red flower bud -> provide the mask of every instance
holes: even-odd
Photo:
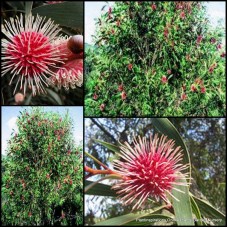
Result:
[[[196,92],[197,90],[197,89],[193,83],[191,86],[191,90],[192,92]]]
[[[130,70],[131,71],[133,67],[133,65],[132,64],[128,64],[127,68],[128,66],[128,70]]]
[[[124,90],[121,94],[121,99],[124,100],[127,98],[127,95]]]
[[[181,96],[181,100],[186,100],[187,99],[187,95],[184,93],[182,93]]]
[[[124,88],[123,89],[123,84],[122,84],[118,86],[118,91],[122,92]]]
[[[100,106],[100,110],[103,111],[104,111],[105,107],[105,104],[101,104]]]
[[[201,87],[201,93],[206,93],[206,88],[205,87]]]
[[[93,99],[96,100],[98,99],[98,95],[95,93],[94,92]]]
[[[167,74],[171,75],[170,74],[172,73],[170,69],[168,69],[167,72]]]
[[[161,82],[164,84],[168,82],[167,78],[164,74],[161,79]]]
[[[156,10],[156,5],[154,4],[151,5],[152,10]]]

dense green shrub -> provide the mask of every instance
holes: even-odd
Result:
[[[75,146],[72,134],[72,121],[67,113],[63,118],[57,113],[43,111],[39,108],[35,108],[28,112],[24,110],[17,119],[18,133],[13,132],[8,144],[7,155],[2,162],[3,167],[2,184],[2,221],[3,225],[23,226],[60,225],[82,225],[83,220],[82,217],[83,207],[82,186],[82,146]]]
[[[97,20],[97,31],[94,39],[96,43],[94,49],[87,49],[86,62],[86,86],[85,115],[117,116],[149,115],[164,116],[170,115],[181,116],[185,115],[192,116],[217,116],[225,114],[225,65],[224,28],[220,25],[216,28],[212,27],[206,16],[206,9],[202,2],[135,2],[128,1],[124,2],[118,2]]]

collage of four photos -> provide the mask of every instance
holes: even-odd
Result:
[[[226,119],[227,91],[227,65],[226,54],[227,34],[226,1],[46,1],[2,1],[1,6],[1,183],[1,223],[3,227],[39,227],[129,226],[133,227],[154,226],[205,226],[227,227],[227,123]]]

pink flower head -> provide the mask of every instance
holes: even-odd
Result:
[[[26,92],[27,86],[32,90],[33,96],[37,93],[45,92],[43,85],[44,83],[47,87],[49,83],[48,76],[54,75],[54,68],[61,60],[58,50],[53,44],[53,40],[55,40],[57,35],[61,29],[49,19],[46,23],[45,19],[37,15],[36,17],[29,15],[24,18],[21,13],[20,18],[12,19],[8,22],[6,21],[2,32],[7,36],[8,40],[3,39],[2,42],[2,76],[8,72],[13,76],[10,81],[10,85],[17,74],[18,78],[14,92],[16,91],[18,84],[20,84],[20,89],[24,89],[24,95]]]
[[[213,72],[217,65],[217,63],[212,64],[209,68],[209,73],[212,73]]]
[[[96,100],[98,99],[98,95],[95,93],[94,92],[93,99]]]
[[[128,66],[127,66],[129,71],[131,71],[133,67],[133,65],[132,64],[128,64]]]
[[[166,76],[164,74],[161,79],[161,82],[164,84],[168,82],[168,80]]]
[[[116,23],[117,27],[121,26],[120,25],[120,20],[117,20]]]
[[[216,43],[216,39],[215,38],[211,38],[210,42],[213,44]]]
[[[156,10],[156,4],[152,4],[151,6],[152,10]]]
[[[218,50],[222,48],[222,44],[218,44],[217,47]]]
[[[171,193],[172,190],[177,190],[172,186],[175,184],[183,184],[177,181],[184,177],[179,174],[180,171],[184,170],[189,166],[178,163],[182,160],[182,157],[180,147],[175,148],[174,140],[167,140],[167,136],[162,135],[160,139],[156,134],[153,139],[151,135],[149,141],[145,138],[139,138],[133,142],[134,146],[130,146],[126,141],[125,145],[121,145],[119,154],[121,159],[114,161],[114,171],[122,177],[122,179],[112,187],[116,190],[119,195],[121,200],[124,205],[134,204],[133,209],[137,209],[143,206],[148,198],[154,198],[157,200],[162,199],[170,205],[167,195],[169,195],[175,198]]]
[[[83,42],[83,39],[77,39],[81,35],[77,35],[70,38],[66,37],[61,37],[57,40],[55,41],[55,45],[59,51],[61,58],[63,62],[56,71],[56,74],[51,77],[50,79],[53,84],[58,86],[58,88],[64,87],[67,91],[70,88],[75,90],[76,86],[81,87],[83,83],[83,46],[80,44],[78,44],[78,41]],[[72,48],[70,49],[72,45],[73,42],[73,46],[77,47],[77,49]]]
[[[124,88],[123,85],[124,84],[122,84],[118,86],[118,91],[122,92]]]
[[[182,93],[181,96],[181,100],[183,100],[183,101],[187,99],[187,95],[184,93]]]
[[[124,100],[126,100],[127,96],[126,92],[124,91],[122,91],[121,95],[121,99]]]
[[[185,19],[185,12],[183,10],[180,14],[180,18],[183,19]]]
[[[191,90],[192,92],[196,92],[197,90],[197,89],[193,83],[191,86]]]
[[[203,38],[203,37],[204,36],[200,35],[198,36],[196,41],[197,45],[200,44]]]
[[[103,112],[105,108],[105,104],[101,104],[100,106],[100,110]]]
[[[225,58],[226,57],[226,53],[224,51],[220,56],[223,58]]]
[[[167,71],[168,76],[169,75],[173,73],[172,72],[169,68]]]
[[[25,96],[21,93],[16,93],[14,97],[16,105],[17,104],[22,104],[24,101]]]
[[[206,93],[206,88],[205,87],[201,87],[201,93]]]
[[[165,38],[168,38],[169,32],[168,28],[165,28],[164,30],[164,34]]]

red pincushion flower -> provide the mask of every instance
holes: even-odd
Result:
[[[54,74],[53,70],[56,65],[61,62],[58,50],[52,45],[52,41],[56,38],[56,36],[61,29],[58,28],[58,25],[54,25],[50,19],[44,24],[44,18],[37,15],[36,18],[30,14],[25,19],[25,23],[23,23],[24,19],[21,13],[20,17],[5,23],[3,30],[4,34],[8,37],[8,40],[3,39],[2,42],[3,49],[2,50],[3,57],[2,58],[2,76],[8,72],[13,75],[10,81],[10,85],[17,74],[19,76],[16,85],[14,92],[16,91],[18,84],[20,84],[20,89],[24,89],[24,95],[28,85],[34,95],[41,92],[45,92],[43,85],[44,83],[47,87],[50,80],[46,77]]]
[[[164,84],[168,82],[168,80],[166,76],[164,74],[161,79],[161,82]]]
[[[181,96],[181,100],[183,101],[187,99],[187,95],[184,93],[182,93]]]
[[[205,87],[201,87],[201,93],[206,93],[206,88]]]
[[[132,64],[128,64],[127,68],[128,66],[128,70],[130,70],[131,71],[133,67],[133,65]]]
[[[192,92],[196,92],[197,90],[197,89],[194,84],[192,84],[190,89],[191,89]]]
[[[182,160],[182,155],[180,151],[180,147],[175,148],[174,140],[165,140],[168,138],[164,135],[159,138],[156,134],[155,137],[150,136],[150,140],[148,142],[145,137],[134,141],[134,147],[131,147],[127,142],[120,147],[120,154],[121,160],[114,161],[114,168],[116,173],[123,177],[121,181],[113,186],[113,189],[116,189],[124,205],[134,204],[133,209],[139,208],[145,203],[147,198],[152,197],[157,200],[162,199],[170,204],[166,194],[173,196],[171,193],[172,189],[177,190],[172,186],[175,184],[183,184],[177,181],[184,176],[180,176],[179,172],[189,167],[178,163]]]
[[[185,12],[183,10],[180,14],[180,18],[183,19],[185,19]]]
[[[103,111],[104,111],[105,107],[105,104],[101,104],[100,106],[100,110]]]
[[[203,38],[203,37],[204,36],[200,35],[198,36],[196,41],[197,45],[200,44]]]
[[[167,71],[167,75],[168,73],[170,75],[172,72],[169,68]]]
[[[98,95],[95,93],[94,92],[93,99],[96,100],[98,99]]]
[[[121,99],[124,100],[126,100],[127,96],[126,92],[124,91],[122,91],[121,95]]]
[[[151,5],[152,10],[156,10],[156,5],[154,4]]]
[[[61,58],[63,62],[56,71],[56,74],[51,77],[51,79],[52,83],[58,86],[58,88],[64,87],[67,91],[70,88],[75,90],[76,86],[81,87],[83,83],[83,51],[80,51],[80,52],[76,54],[72,52],[69,48],[72,44],[76,46],[80,46],[80,49],[83,50],[83,44],[81,44],[81,42],[83,43],[83,39],[79,38],[81,39],[76,38],[80,35],[77,35],[70,38],[66,37],[60,37],[57,41],[56,39],[55,44],[60,54],[61,52]]]

